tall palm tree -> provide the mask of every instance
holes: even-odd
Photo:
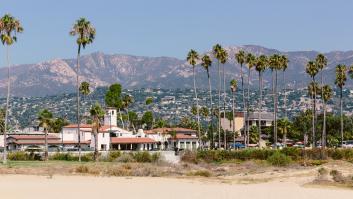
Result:
[[[340,120],[341,124],[340,128],[341,138],[341,146],[343,146],[343,138],[344,140],[343,129],[344,126],[343,121],[343,108],[342,101],[343,87],[345,84],[347,77],[346,79],[346,74],[347,66],[342,64],[340,64],[336,66],[336,77],[335,82],[336,86],[338,86],[340,90]]]
[[[208,79],[209,92],[210,102],[210,108],[209,112],[212,113],[213,109],[212,92],[210,76],[210,72],[209,71],[212,64],[212,61],[210,57],[211,56],[205,55],[201,58],[201,66],[206,70]],[[214,141],[213,124],[213,114],[210,114],[211,120],[212,138],[212,147],[214,147]]]
[[[237,81],[234,79],[230,81],[230,87],[232,94],[232,116],[233,126],[232,124],[233,128],[233,136],[234,134],[233,141],[233,148],[235,145],[235,140],[236,136],[235,127],[235,94],[237,87]]]
[[[3,161],[4,165],[7,161],[7,142],[6,137],[7,137],[8,117],[9,112],[10,90],[10,82],[11,84],[10,75],[10,68],[9,51],[9,47],[17,41],[17,34],[23,32],[23,28],[19,20],[15,18],[9,14],[5,14],[0,20],[0,38],[3,45],[6,45],[7,63],[8,68],[7,73],[7,88],[6,107],[5,111],[4,132],[4,144]]]
[[[287,70],[289,60],[288,59],[285,55],[281,55],[280,58],[279,63],[280,61],[280,65],[279,67],[281,71],[282,69],[283,79],[283,83],[284,101],[284,119],[288,121],[287,112],[287,104],[286,87],[285,74],[286,68]],[[283,139],[285,146],[286,144],[286,133],[284,135],[284,139]],[[287,132],[287,126],[284,126],[284,132]],[[277,95],[276,98],[277,99],[278,99]],[[283,124],[288,124],[286,123],[285,123]]]
[[[101,126],[101,120],[104,116],[105,113],[101,106],[97,101],[95,104],[95,105],[92,106],[90,110],[90,114],[92,118],[92,133],[94,136],[94,141],[95,145],[94,150],[94,160],[97,161],[98,159],[98,137],[99,129]]]
[[[246,55],[245,62],[248,66],[248,70],[247,87],[247,98],[246,103],[247,105],[246,116],[244,116],[244,120],[245,120],[247,124],[246,125],[247,128],[245,129],[247,130],[244,137],[245,138],[244,140],[245,146],[248,146],[249,142],[249,137],[250,130],[248,116],[249,118],[250,96],[250,85],[251,69],[255,66],[256,62],[256,58],[253,54],[249,53]]]
[[[221,131],[221,117],[220,113],[221,105],[221,78],[220,65],[220,61],[222,58],[222,46],[219,44],[217,44],[213,46],[213,51],[212,49],[213,56],[217,59],[218,77],[218,112],[217,110],[218,118],[218,148],[220,147],[221,143],[221,139],[220,135]]]
[[[226,63],[228,58],[228,54],[226,50],[223,47],[221,51],[220,63],[222,64],[223,76],[223,115],[225,118],[226,110],[226,90],[225,81],[225,63]],[[227,149],[227,133],[228,132],[224,131],[224,149]]]
[[[322,87],[322,91],[323,109],[323,118],[324,116],[323,124],[322,141],[322,148],[325,148],[326,146],[326,110],[326,105],[328,101],[332,98],[332,90],[330,86],[329,85],[325,85]]]
[[[256,63],[255,68],[259,75],[259,101],[258,106],[259,126],[258,130],[259,138],[259,146],[260,148],[261,136],[261,123],[262,105],[262,101],[263,103],[262,97],[262,93],[263,83],[262,78],[263,73],[268,65],[268,59],[265,55],[261,55],[256,59]]]
[[[39,125],[40,126],[44,128],[45,134],[45,149],[44,158],[46,162],[48,159],[48,141],[47,137],[48,135],[48,131],[52,122],[53,118],[53,114],[49,111],[47,109],[43,109],[45,110],[40,111],[38,115]]]
[[[272,90],[274,107],[273,112],[274,113],[273,116],[274,126],[273,124],[274,130],[274,138],[275,148],[277,148],[278,137],[277,130],[277,71],[280,70],[281,62],[281,56],[277,54],[273,54],[275,55],[270,56],[268,62],[269,60],[269,68],[271,69],[272,77]]]
[[[199,144],[201,144],[200,139],[201,139],[200,134],[200,121],[199,108],[197,92],[196,87],[196,80],[195,69],[196,63],[199,58],[199,56],[197,52],[195,50],[191,49],[188,54],[187,57],[187,61],[188,61],[191,66],[192,64],[193,72],[193,80],[194,92],[196,100],[197,119],[198,129],[198,134]]]
[[[240,68],[241,82],[242,95],[243,107],[243,113],[245,114],[246,110],[245,93],[244,86],[243,65],[246,60],[246,55],[244,51],[243,50],[239,50],[238,53],[235,54],[235,58],[238,64],[240,64]],[[246,126],[245,121],[244,119],[243,127],[244,131],[244,135],[246,131]],[[246,114],[245,116],[244,114],[244,118],[246,118]]]
[[[312,143],[313,147],[316,147],[316,136],[315,138],[316,131],[315,127],[316,109],[316,87],[313,87],[314,89],[312,97],[313,102],[313,106],[312,123]],[[319,70],[316,63],[313,61],[309,61],[306,66],[306,72],[312,79],[312,84],[316,85],[315,77],[317,74]]]
[[[90,22],[84,18],[79,18],[73,26],[71,32],[70,30],[70,35],[73,36],[77,36],[76,42],[78,46],[77,57],[76,71],[77,91],[76,89],[77,95],[77,113],[76,113],[78,129],[77,131],[78,137],[79,157],[79,161],[81,161],[81,146],[80,125],[80,96],[79,87],[80,83],[79,78],[79,61],[81,50],[81,46],[84,50],[87,45],[92,43],[94,39],[96,34],[96,30]]]

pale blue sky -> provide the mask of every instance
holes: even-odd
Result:
[[[0,15],[10,13],[22,21],[25,31],[18,38],[18,42],[11,50],[13,64],[34,63],[55,58],[70,58],[75,56],[76,48],[74,39],[69,36],[68,32],[76,19],[83,16],[90,20],[97,29],[97,36],[95,42],[85,50],[84,54],[96,51],[101,51],[107,53],[116,53],[151,56],[169,56],[183,58],[189,49],[193,48],[201,52],[208,50],[213,44],[234,45],[255,44],[282,50],[318,50],[324,52],[334,50],[353,50],[353,1],[347,0],[237,0],[141,0],[17,0],[0,0]],[[5,51],[0,45],[0,66],[4,65]]]

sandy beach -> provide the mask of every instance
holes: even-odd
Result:
[[[0,188],[1,198],[32,199],[60,199],[83,198],[87,199],[108,198],[127,198],[132,199],[136,198],[155,199],[163,198],[176,199],[194,199],[198,198],[209,199],[229,199],[233,198],[262,199],[299,199],[317,199],[336,198],[345,199],[349,199],[353,198],[353,191],[344,189],[332,188],[306,187],[292,181],[273,181],[264,183],[248,184],[239,184],[225,183],[204,179],[186,179],[164,178],[142,177],[102,177],[80,176],[53,176],[51,179],[45,176],[15,175],[0,175]]]

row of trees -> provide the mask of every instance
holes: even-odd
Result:
[[[277,54],[268,57],[264,55],[256,56],[250,53],[249,54],[241,50],[234,55],[235,59],[240,66],[241,86],[242,91],[243,111],[247,119],[250,109],[250,84],[251,72],[253,68],[258,72],[259,80],[259,100],[258,104],[259,120],[261,121],[262,104],[263,74],[265,70],[270,69],[272,73],[272,89],[274,101],[274,134],[276,144],[277,142],[277,106],[278,102],[277,87],[278,71],[283,71],[283,78],[285,82],[285,77],[284,73],[288,65],[288,60],[286,56]],[[194,86],[194,90],[196,102],[196,115],[199,137],[201,139],[200,130],[200,113],[197,93],[195,68],[198,63],[205,69],[208,79],[210,104],[209,108],[209,112],[211,112],[211,121],[213,121],[212,115],[216,115],[218,119],[218,147],[221,147],[221,115],[226,115],[226,82],[224,66],[227,61],[229,56],[226,50],[221,45],[217,44],[213,47],[212,53],[213,58],[217,60],[218,80],[218,108],[213,107],[211,78],[210,75],[210,68],[212,65],[212,58],[206,54],[200,58],[199,54],[194,50],[190,50],[187,56],[187,60],[193,68]],[[230,89],[232,93],[232,115],[235,115],[235,95],[238,85],[237,80],[233,79],[230,82]],[[247,96],[245,96],[243,64],[248,65]],[[249,123],[245,124],[246,119],[245,119],[244,122],[244,138],[245,143],[249,144]],[[258,130],[259,138],[261,138],[261,122],[259,122],[259,126]],[[222,87],[223,89],[223,106],[220,104],[222,103],[221,99]],[[234,118],[233,121],[233,134],[236,135],[234,128]],[[227,135],[224,136],[224,142],[227,143]],[[214,140],[214,136],[212,132],[212,140]],[[224,148],[228,147],[224,144]],[[287,118],[286,113],[284,118]],[[220,74],[222,69],[222,75]],[[221,70],[220,64],[222,68]]]

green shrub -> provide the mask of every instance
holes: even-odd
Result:
[[[282,149],[281,152],[282,153],[286,155],[287,156],[288,156],[293,160],[300,160],[302,156],[302,149],[293,147],[286,147]]]
[[[135,160],[132,155],[131,153],[122,153],[115,161],[124,163],[135,162]]]
[[[50,160],[54,160],[67,161],[77,161],[78,159],[79,158],[74,156],[70,153],[56,153],[50,156],[49,157]]]
[[[271,155],[267,160],[271,165],[276,166],[286,166],[290,164],[291,162],[291,158],[277,151]]]
[[[8,153],[8,159],[14,161],[24,161],[35,160],[33,152],[32,154],[29,154],[29,153],[22,151],[18,151],[16,152],[12,152]]]
[[[161,157],[160,153],[156,152],[157,153],[153,153],[151,156],[151,161],[154,162],[158,162],[161,158]]]
[[[107,159],[106,160],[110,162],[114,161],[121,156],[121,152],[119,151],[110,151],[107,156]]]
[[[133,153],[133,157],[136,162],[144,163],[151,162],[152,162],[152,158],[150,153],[146,151],[141,151],[143,152],[139,152]]]
[[[92,151],[91,153],[87,153],[81,156],[81,161],[86,162],[93,161],[94,159],[94,154]],[[100,154],[98,152],[98,158]],[[77,159],[79,158],[77,157],[76,157]]]

